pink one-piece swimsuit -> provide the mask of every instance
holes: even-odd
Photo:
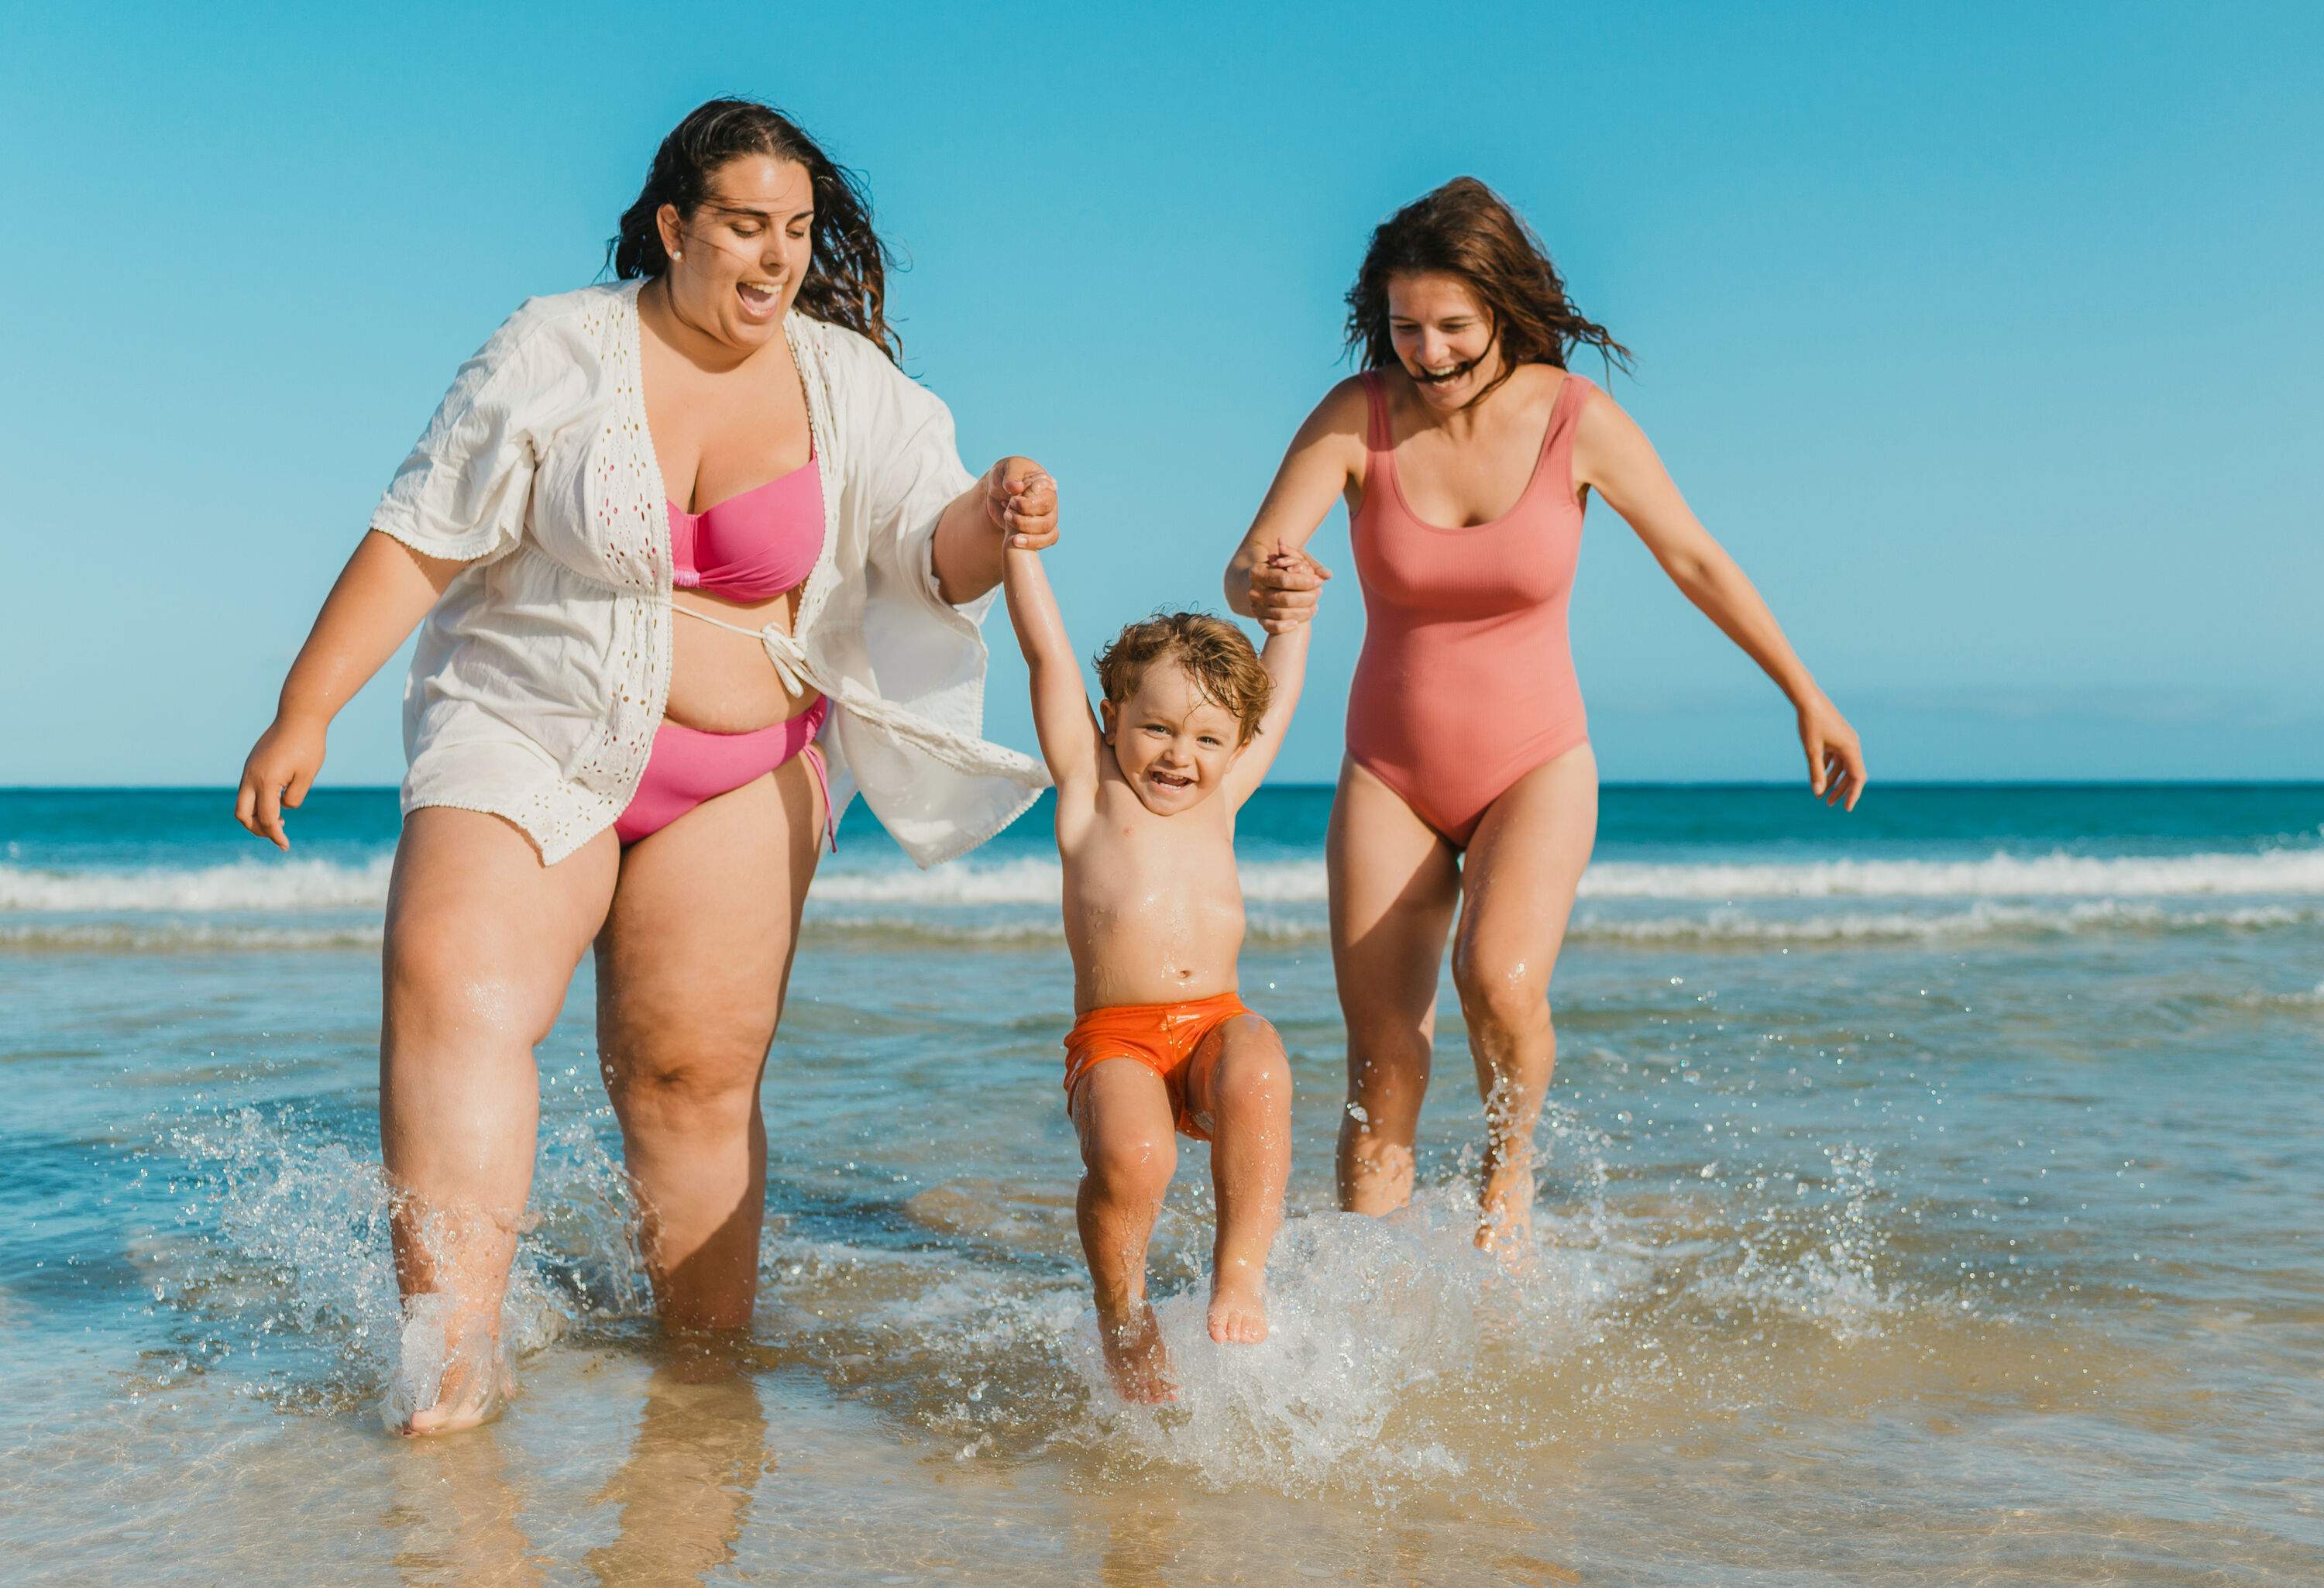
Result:
[[[1588,740],[1587,722],[1568,638],[1568,607],[1584,516],[1571,475],[1574,430],[1592,384],[1569,371],[1562,380],[1532,475],[1514,507],[1490,522],[1454,529],[1430,524],[1413,512],[1399,484],[1386,392],[1375,371],[1362,376],[1370,404],[1368,476],[1351,526],[1353,553],[1366,609],[1366,632],[1349,697],[1345,744],[1352,760],[1393,789],[1426,823],[1456,846],[1465,848],[1488,807],[1526,774]]]
[[[818,460],[811,457],[800,468],[694,514],[669,503],[675,586],[702,590],[741,602],[765,601],[804,584],[820,555],[825,530]],[[824,795],[826,836],[835,840],[827,775],[815,740],[830,710],[828,699],[820,697],[805,711],[761,729],[737,734],[712,733],[666,721],[659,725],[639,787],[614,825],[618,840],[624,847],[650,836],[702,803],[736,789],[804,755]],[[726,628],[740,628],[682,606],[674,610]]]

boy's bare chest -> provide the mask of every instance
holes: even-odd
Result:
[[[1065,857],[1069,888],[1086,905],[1157,903],[1167,900],[1240,907],[1231,824],[1201,812],[1160,818],[1140,808],[1131,812],[1106,811],[1102,804]]]

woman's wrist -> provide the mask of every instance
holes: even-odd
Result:
[[[944,508],[930,542],[930,568],[942,600],[955,606],[974,601],[999,584],[1003,570],[1001,534],[989,521],[984,504],[986,480],[982,477]]]

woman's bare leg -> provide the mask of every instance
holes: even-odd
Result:
[[[759,1088],[786,991],[805,896],[816,863],[823,817],[820,789],[804,760],[793,760],[772,774],[699,806],[625,851],[612,908],[597,945],[600,1050],[641,1214],[641,1246],[662,1322],[679,1330],[747,1327],[755,1305],[767,1150]]]
[[[1337,1190],[1342,1209],[1378,1215],[1408,1202],[1413,1189],[1415,1137],[1429,1076],[1438,978],[1462,882],[1454,850],[1385,784],[1350,760],[1344,763],[1327,835],[1331,935],[1337,986],[1348,1039],[1348,1095],[1337,1147]]]
[[[1453,972],[1487,1114],[1488,1136],[1481,1176],[1480,1246],[1519,1255],[1530,1243],[1534,1133],[1552,1076],[1556,1049],[1547,992],[1579,883],[1594,842],[1598,799],[1596,762],[1586,743],[1529,773],[1494,801],[1476,830],[1466,856],[1463,902],[1453,949]]]
[[[1270,1023],[1253,1013],[1228,1020],[1204,1041],[1217,1046],[1216,1056],[1197,1052],[1194,1064],[1206,1071],[1201,1094],[1192,1099],[1196,1109],[1210,1115],[1213,1178],[1217,1215],[1212,1295],[1206,1323],[1213,1341],[1254,1344],[1267,1338],[1266,1278],[1268,1253],[1279,1228],[1290,1166],[1290,1074],[1282,1041]]]
[[[436,1389],[414,1385],[403,1432],[447,1432],[482,1420],[493,1401],[502,1301],[532,1174],[539,1104],[534,1048],[557,1020],[573,971],[603,919],[613,883],[616,845],[607,833],[555,866],[544,866],[528,838],[500,817],[466,810],[427,807],[410,814],[399,844],[385,925],[380,1126],[386,1176],[397,1199],[392,1227],[398,1280],[412,1328],[443,1331],[447,1362]],[[410,1310],[421,1297],[435,1298],[429,1315]]]

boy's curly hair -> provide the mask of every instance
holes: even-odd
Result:
[[[1272,681],[1248,637],[1232,623],[1204,612],[1181,612],[1157,615],[1127,625],[1094,660],[1103,698],[1120,707],[1139,686],[1150,667],[1166,659],[1177,662],[1205,697],[1238,719],[1240,743],[1247,743],[1257,729],[1271,697]]]

